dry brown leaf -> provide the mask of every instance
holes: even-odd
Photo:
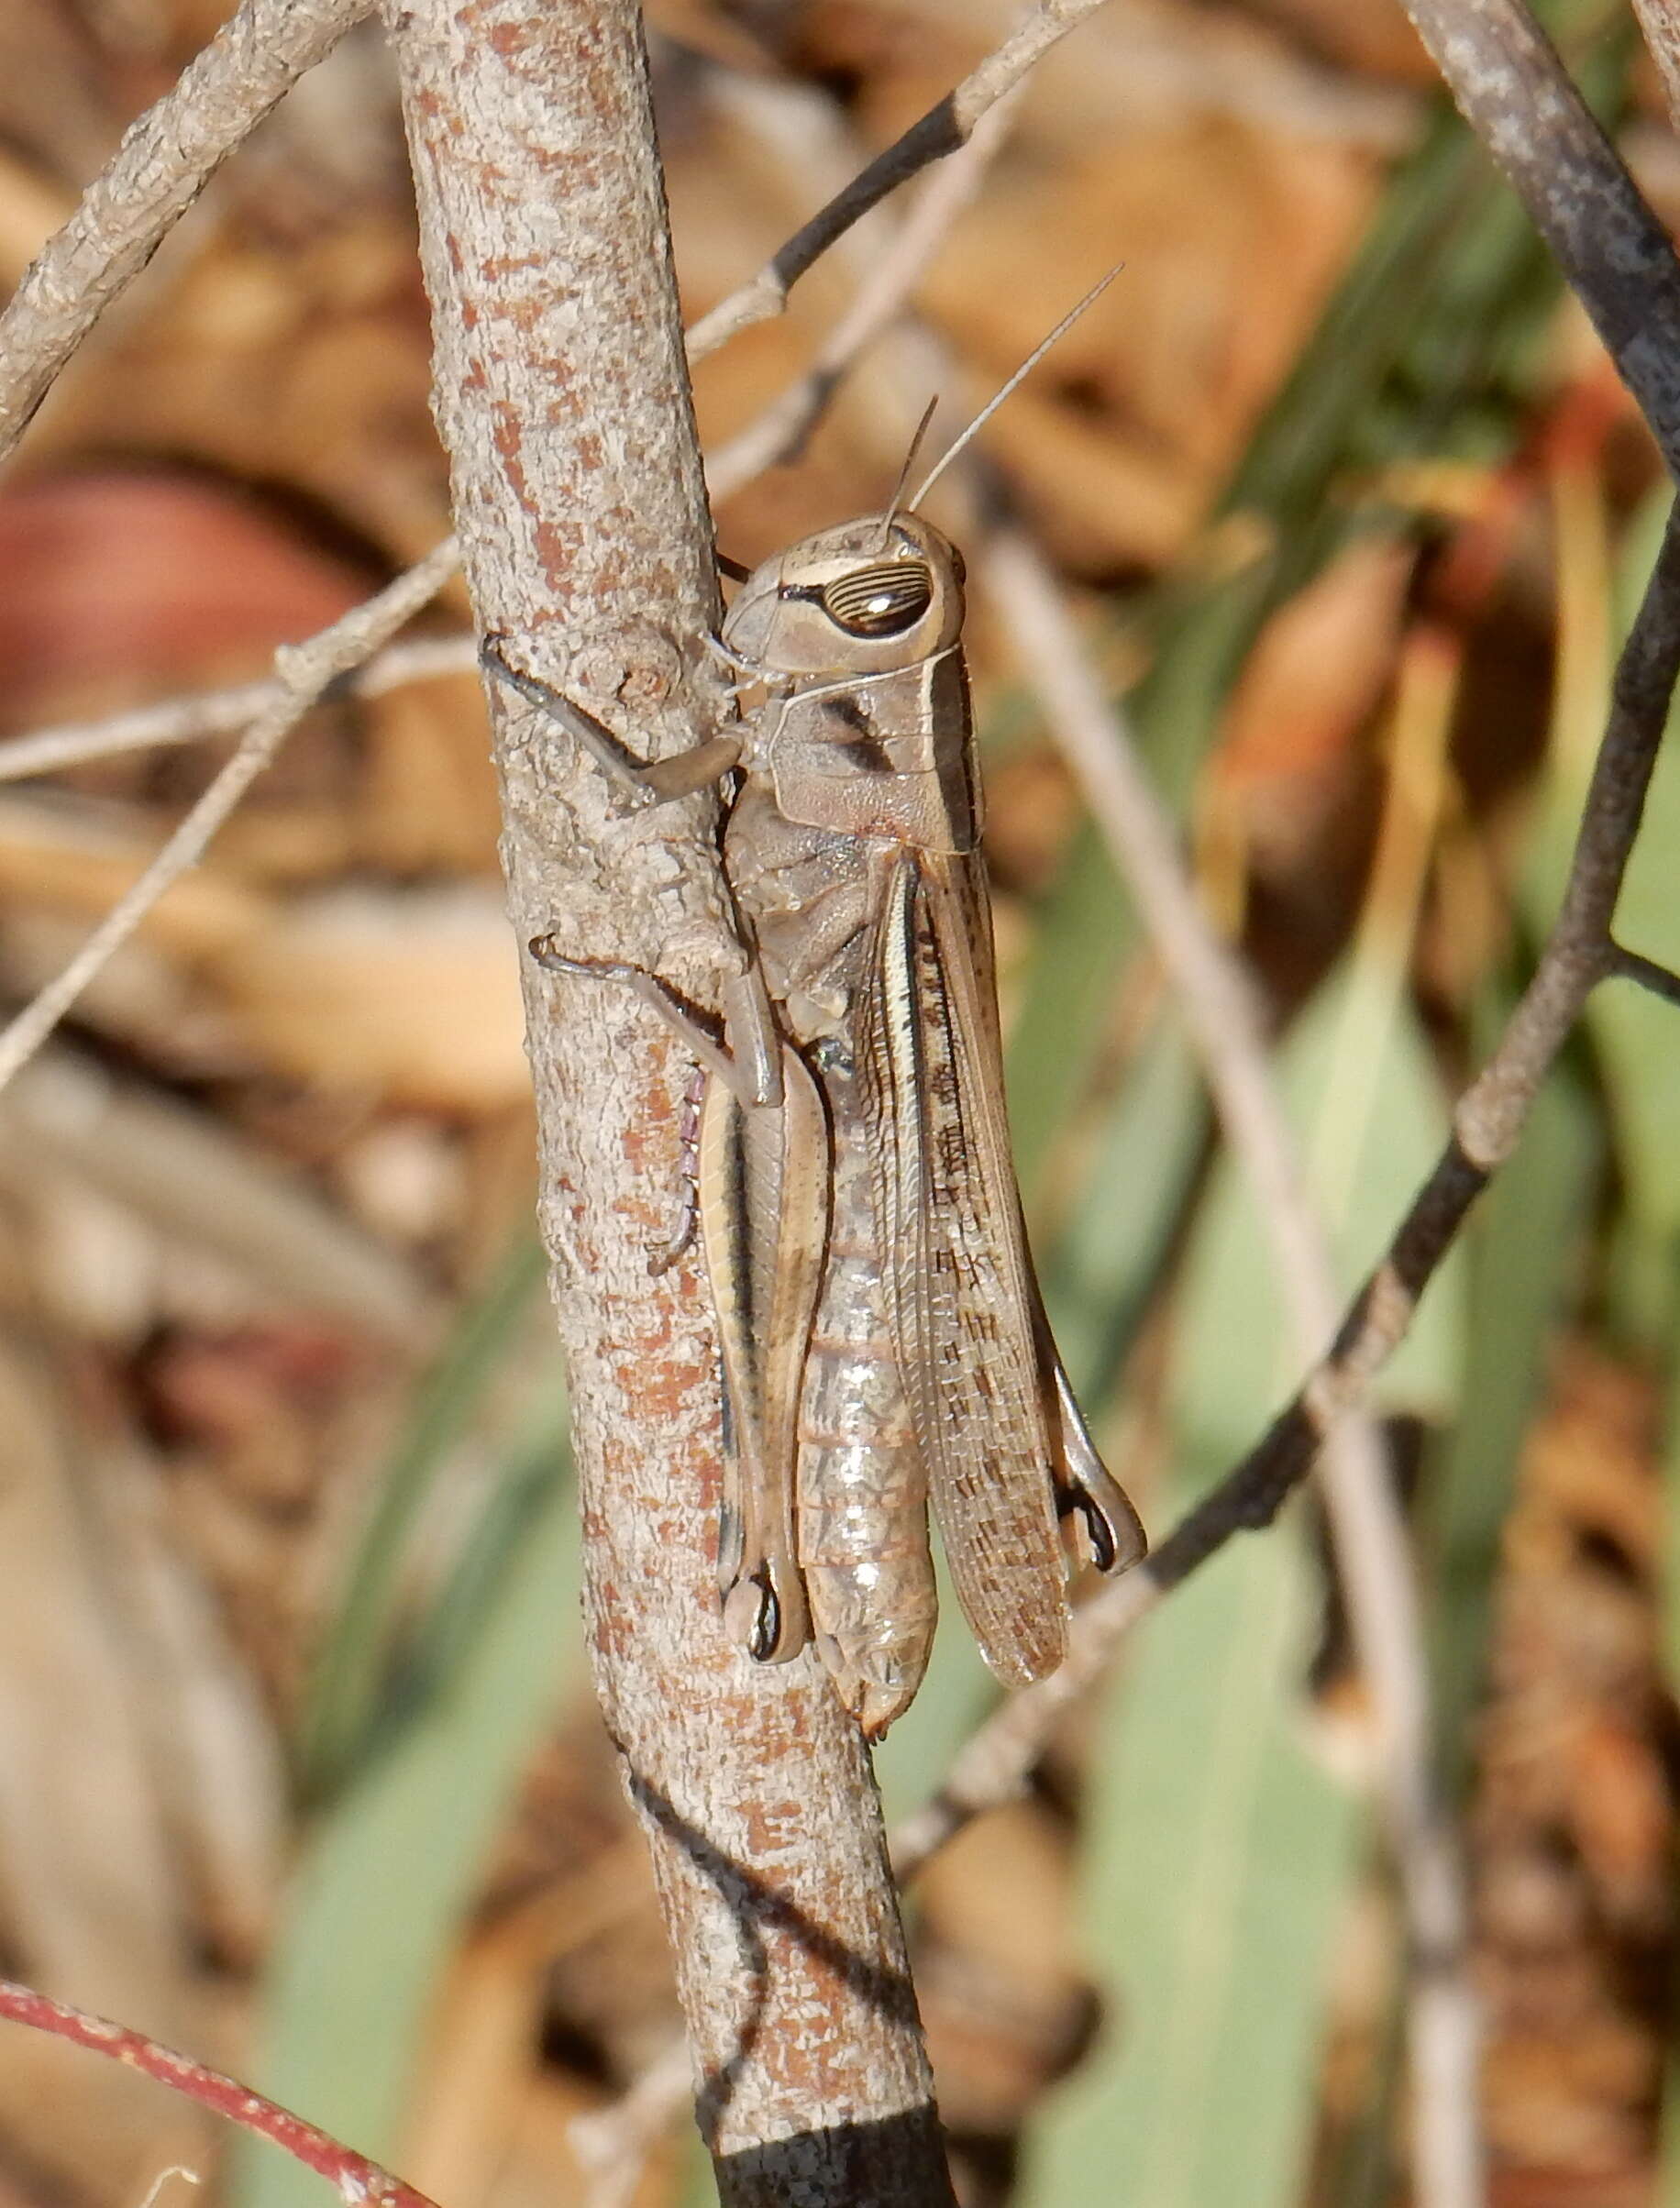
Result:
[[[437,1998],[411,2110],[402,2165],[433,2198],[450,2202],[487,2199],[540,2064],[547,1981],[554,1961],[647,1915],[649,1902],[640,1836],[629,1830],[494,1916],[469,1938]],[[591,2104],[580,2095],[575,2114]]]
[[[475,679],[459,678],[414,686],[370,701],[367,711],[364,764],[354,802],[356,840],[364,863],[394,873],[431,871],[489,876],[494,874],[500,822],[481,690]]]
[[[1073,1925],[1072,1873],[1067,1835],[1035,1804],[1009,1805],[970,1827],[928,1867],[922,1883],[916,1978],[945,2122],[957,2129],[995,2135],[1008,2132],[1076,2054],[1094,2021],[1095,2002],[1078,1959]]]
[[[183,474],[103,469],[46,476],[11,487],[0,498],[0,658],[7,668],[4,725],[14,730],[259,672],[278,644],[300,639],[328,624],[368,593],[373,580],[278,526],[271,514],[231,489]]]
[[[98,1456],[89,1485],[108,1562],[106,1584],[122,1623],[138,1717],[161,1815],[180,1871],[195,1949],[214,1954],[224,1969],[250,1970],[266,1949],[288,1851],[288,1785],[282,1741],[200,1581],[169,1538],[160,1463],[154,1455],[112,1434]]]
[[[1264,800],[1265,786],[1273,785],[1280,802],[1297,803],[1302,781],[1320,781],[1345,767],[1350,745],[1378,703],[1389,680],[1414,555],[1404,543],[1358,538],[1271,619],[1246,663],[1225,717],[1217,768],[1221,784],[1243,806]]]
[[[24,1070],[0,1105],[9,1151],[24,1180],[44,1162],[73,1175],[139,1220],[166,1245],[215,1256],[249,1288],[245,1307],[222,1305],[222,1319],[254,1315],[264,1305],[328,1313],[371,1335],[413,1346],[426,1342],[436,1327],[430,1296],[415,1272],[333,1209],[301,1174],[285,1171],[240,1135],[206,1115],[158,1098],[62,1052],[52,1052]],[[164,1308],[154,1316],[179,1319],[182,1312]]]
[[[1606,1715],[1579,1733],[1571,1761],[1570,1789],[1574,1836],[1606,1914],[1617,1921],[1653,1919],[1660,1930],[1672,1903],[1670,1886],[1674,1816],[1667,1779],[1656,1741]]]
[[[0,908],[35,907],[94,922],[137,880],[154,856],[163,836],[144,837],[122,819],[15,795],[0,797]],[[213,861],[179,878],[150,910],[141,932],[149,944],[178,956],[192,957],[223,949],[273,924],[273,907],[223,872]]]
[[[368,1094],[397,1107],[461,1111],[501,1110],[529,1092],[516,951],[499,897],[464,885],[459,889],[397,893],[349,889],[291,905],[267,928],[205,961],[235,1030],[259,1062],[289,1077]]]
[[[0,1488],[0,1909],[12,1968],[36,1984],[179,2043],[206,2045],[209,2021],[197,2001],[182,1887],[153,1775],[144,1753],[129,1649],[109,1609],[111,1556],[76,1496],[91,1473],[39,1345],[11,1335],[0,1341],[0,1424],[7,1437],[6,1482]],[[146,2180],[145,2162],[194,2158],[204,2143],[206,2121],[171,2096],[26,2033],[9,2037],[0,2077],[0,2130],[64,2181],[116,2194]]]

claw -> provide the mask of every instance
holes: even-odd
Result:
[[[555,938],[550,933],[530,939],[527,948],[532,959],[547,971],[624,982],[638,986],[646,977],[643,968],[621,962],[578,959],[563,954],[555,947]]]

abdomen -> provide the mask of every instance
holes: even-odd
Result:
[[[801,1388],[795,1478],[798,1555],[818,1650],[842,1697],[872,1737],[883,1731],[911,1702],[927,1665],[937,1606],[928,1538],[926,1474],[912,1430],[891,1331],[862,1087],[854,1066],[853,1021],[883,868],[892,849],[790,822],[750,785],[732,813],[724,844],[730,881],[757,939],[768,982],[793,1039],[808,1051],[830,1119],[833,1179],[824,1275]]]
[[[925,1670],[935,1628],[936,1600],[928,1535],[925,1473],[912,1430],[890,1325],[870,1162],[857,1114],[857,1079],[849,1071],[833,1074],[823,1085],[834,1121],[834,1195],[827,1263],[801,1389],[797,1451],[797,1544],[818,1650],[843,1699],[872,1739],[909,1706]]]

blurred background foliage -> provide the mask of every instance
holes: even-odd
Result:
[[[531,1232],[532,1139],[512,944],[497,900],[495,800],[475,684],[451,678],[323,709],[1,1105],[0,1942],[6,1969],[242,2071],[456,2208],[582,2198],[570,2120],[613,2099],[669,2043],[676,2015],[647,1872],[583,1676],[561,1379]],[[1513,203],[1450,113],[1392,0],[1117,0],[1049,58],[920,301],[961,362],[966,412],[1115,259],[1126,272],[988,433],[1175,808],[1211,908],[1245,946],[1276,1021],[1279,1076],[1349,1284],[1381,1248],[1553,911],[1616,647],[1661,524],[1659,468],[1636,418]],[[1465,1823],[1487,2039],[1483,2093],[1498,2208],[1680,2204],[1680,2103],[1667,2124],[1680,1620],[1663,1501],[1680,1474],[1680,1018],[1607,990],[1382,1388],[1428,1599],[1443,1777]],[[967,2202],[1362,2208],[1405,2197],[1395,1913],[1367,1800],[1367,1721],[1312,1505],[1220,1558],[1147,1627],[1109,1693],[1058,1739],[1028,1799],[980,1821],[930,1869],[913,1902],[920,1987]],[[386,57],[372,32],[353,38],[260,132],[85,350],[0,493],[0,730],[10,735],[249,675],[429,546],[448,524],[402,148]],[[1265,1242],[1212,1129],[1174,1006],[980,604],[972,618],[1021,1171],[1060,1336],[1112,1455],[1157,1531],[1256,1434],[1291,1380]],[[849,143],[882,144],[946,89],[1006,28],[1001,0],[660,0],[649,10],[681,279],[691,314],[710,306],[823,196]],[[216,25],[215,0],[13,0],[0,18],[0,271],[11,282],[119,134]],[[0,2208],[118,2208],[177,2159],[264,2208],[304,2200],[313,2180],[216,2139],[153,2088],[12,2034],[0,2071]],[[208,744],[132,755],[0,790],[0,985],[21,1000],[127,884],[211,769]],[[893,473],[869,368],[850,380],[807,453],[723,509],[722,543],[742,560],[880,498]],[[1680,216],[1680,160],[1621,6],[1552,0],[1551,28],[1659,209]],[[842,253],[700,375],[702,431],[719,443],[796,373],[855,281]],[[879,1764],[890,1810],[918,1801],[992,1692],[956,1626]],[[1680,757],[1663,765],[1622,910],[1632,947],[1680,964]],[[676,2139],[645,2170],[638,2203],[709,2197]]]

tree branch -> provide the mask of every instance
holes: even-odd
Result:
[[[1680,974],[1641,955],[1627,950],[1618,944],[1612,945],[1610,972],[1615,977],[1626,979],[1669,1002],[1680,1005]]]
[[[99,316],[141,270],[219,166],[302,74],[324,57],[369,7],[371,0],[244,0],[164,96],[130,125],[116,154],[26,273],[0,319],[0,460],[8,454],[56,378]]]
[[[1671,238],[1598,126],[1542,28],[1521,0],[1405,0],[1407,10],[1464,116],[1505,172],[1590,317],[1660,446],[1671,472],[1680,474],[1680,268]]]
[[[726,1640],[717,1618],[714,1533],[721,1470],[717,1352],[709,1302],[691,1265],[650,1278],[647,1259],[680,1180],[679,1111],[688,1067],[634,996],[586,979],[558,982],[527,960],[523,976],[541,1138],[541,1211],[570,1372],[596,1683],[651,1849],[702,2088],[702,2117],[725,2202],[949,2203],[948,2181],[864,1744],[812,1660],[757,1668]],[[714,726],[720,701],[700,638],[718,617],[711,534],[693,432],[637,9],[627,0],[414,0],[392,12],[434,315],[437,405],[478,624],[508,636],[510,657],[558,683],[644,757],[680,748]],[[631,815],[572,742],[498,683],[491,697],[511,911],[521,940],[551,931],[580,953],[653,964],[702,998],[739,954],[720,895],[711,800]]]

